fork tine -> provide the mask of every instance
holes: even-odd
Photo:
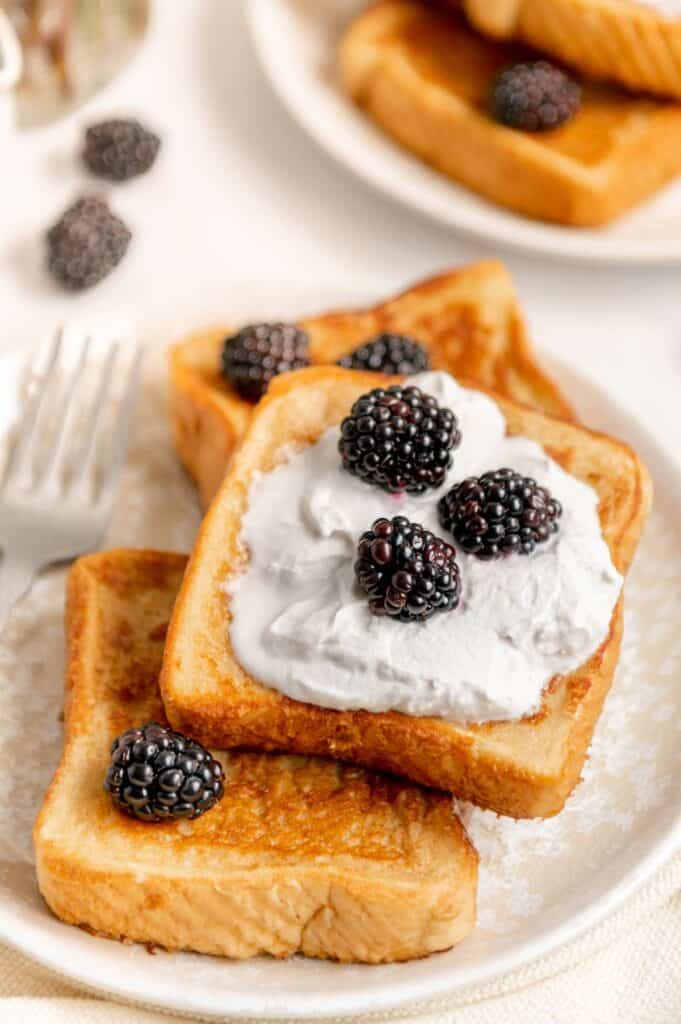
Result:
[[[129,431],[135,407],[142,363],[144,356],[144,348],[139,345],[129,368],[126,392],[121,404],[114,429],[111,443],[109,464],[103,475],[99,499],[104,501],[112,498],[126,455]]]
[[[63,342],[64,328],[59,326],[54,335],[48,351],[47,361],[35,395],[28,403],[21,419],[16,427],[16,441],[9,455],[2,481],[2,486],[17,480],[29,461],[36,435],[36,427],[49,392],[54,382],[53,373],[60,355]]]
[[[86,336],[77,359],[76,364],[65,385],[59,413],[57,431],[45,459],[37,484],[44,483],[46,488],[58,491],[63,468],[64,457],[67,443],[70,439],[71,429],[80,399],[79,384],[85,369],[91,344],[91,336]]]
[[[84,490],[93,473],[97,452],[97,440],[100,425],[107,407],[107,398],[110,386],[113,379],[115,367],[120,350],[120,345],[119,341],[113,341],[102,366],[98,384],[87,421],[84,427],[85,444],[80,454],[80,464],[74,471],[71,483],[72,488]]]

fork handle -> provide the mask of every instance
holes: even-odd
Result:
[[[24,562],[15,560],[11,554],[6,554],[0,564],[0,635],[4,628],[11,610],[16,603],[28,590],[38,571],[35,567]]]

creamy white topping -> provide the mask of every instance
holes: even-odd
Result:
[[[605,638],[622,583],[601,533],[596,492],[564,471],[531,439],[505,436],[505,422],[498,405],[480,393],[462,388],[446,373],[426,373],[410,380],[457,414],[463,438],[443,489],[418,496],[393,496],[364,483],[342,469],[337,449],[338,427],[331,428],[315,443],[253,482],[240,537],[251,555],[246,571],[225,584],[232,601],[231,642],[239,662],[255,678],[294,699],[330,708],[378,711],[392,710],[465,722],[520,718],[539,709],[543,688],[556,673],[567,673],[584,663]],[[437,498],[458,480],[507,465],[547,486],[564,507],[559,533],[529,556],[516,555],[488,563],[458,552],[464,596],[459,610],[436,614],[424,623],[404,623],[370,615],[366,597],[357,590],[353,569],[359,536],[380,516],[404,515],[443,536],[437,517]]]

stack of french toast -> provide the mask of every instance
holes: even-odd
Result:
[[[529,217],[570,226],[600,226],[645,200],[681,172],[681,4],[673,0],[383,0],[366,6],[347,27],[338,50],[342,88],[386,133],[440,171],[494,202]]]
[[[170,350],[170,411],[178,453],[196,484],[206,512],[192,555],[120,549],[84,557],[71,570],[66,603],[67,663],[64,752],[33,833],[40,891],[57,917],[102,936],[236,958],[268,953],[371,963],[407,960],[451,948],[475,926],[478,860],[452,797],[516,818],[544,818],[559,813],[577,783],[617,663],[622,632],[622,587],[651,503],[651,486],[645,467],[628,445],[580,426],[569,403],[536,362],[510,278],[502,264],[489,262],[442,274],[370,309],[199,332]]]

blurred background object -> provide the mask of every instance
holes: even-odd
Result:
[[[110,81],[134,54],[144,35],[149,21],[149,0],[0,0],[0,6],[8,15],[21,43],[24,59],[24,71],[17,92],[17,124],[23,128],[38,127],[56,119],[82,103]]]

